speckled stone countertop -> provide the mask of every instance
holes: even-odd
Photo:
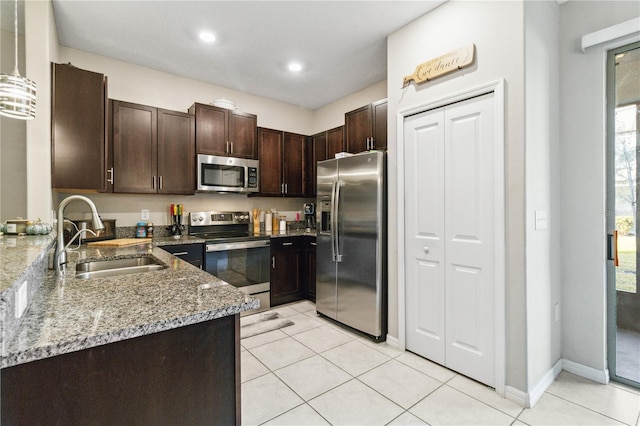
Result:
[[[231,315],[258,307],[260,301],[245,294],[234,287],[155,246],[166,242],[159,241],[122,248],[95,248],[84,246],[77,250],[68,252],[67,271],[65,277],[56,277],[51,270],[45,276],[38,292],[34,294],[29,308],[12,339],[8,341],[2,355],[2,368],[57,355]],[[159,271],[148,272],[84,280],[75,278],[76,263],[94,259],[108,259],[116,257],[135,257],[140,256],[154,256],[168,267]],[[172,239],[175,244],[200,241],[185,240],[181,242]]]

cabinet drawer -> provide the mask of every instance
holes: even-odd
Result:
[[[197,243],[195,244],[188,244],[172,245],[162,246],[161,248],[170,253],[186,261],[198,261],[202,262],[203,258],[204,244]]]
[[[294,237],[274,237],[270,239],[271,245],[271,251],[277,250],[298,249],[302,247],[303,239],[305,237],[299,236]]]

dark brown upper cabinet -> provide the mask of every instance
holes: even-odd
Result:
[[[305,195],[305,186],[306,136],[272,129],[258,128],[258,139],[260,167],[260,195],[300,197]]]
[[[195,115],[196,127],[196,153],[203,154],[254,159],[258,159],[257,142],[257,115],[217,107],[210,105],[195,103],[189,109],[189,113]]]
[[[51,63],[51,72],[52,102],[51,109],[51,127],[52,151],[51,158],[52,188],[61,191],[109,192],[112,188],[107,179],[110,174],[107,128],[107,79],[105,75],[77,68],[69,64],[61,64]]]
[[[111,100],[111,113],[113,148],[113,165],[114,193],[125,193],[195,194],[195,120],[193,115],[181,112],[166,110],[144,105],[120,101]]]
[[[311,136],[307,149],[306,174],[306,196],[311,197],[315,197],[317,192],[317,162],[332,158],[335,158],[335,154],[344,151],[344,126],[340,126],[333,129],[322,132]]]
[[[362,107],[345,114],[345,128],[346,148],[347,152],[353,153],[357,153],[370,150],[383,150],[387,148],[387,100],[385,99]]]

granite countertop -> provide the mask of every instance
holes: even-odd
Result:
[[[47,235],[28,236],[24,235],[8,235],[0,236],[0,259],[2,259],[0,266],[0,295],[14,284],[35,261],[46,253],[46,249],[51,245],[55,238],[55,233]]]
[[[170,242],[154,239],[154,243],[147,243],[121,248],[96,248],[84,246],[77,250],[68,252],[67,271],[65,277],[56,277],[52,271],[48,271],[38,292],[34,294],[29,307],[12,339],[8,341],[2,356],[2,368],[57,355],[231,315],[257,307],[260,302],[214,276],[195,267],[155,246]],[[76,263],[93,259],[107,259],[115,257],[134,257],[139,256],[154,256],[169,267],[164,270],[84,280],[75,278]],[[174,244],[205,242],[185,237],[182,241],[172,239]],[[3,274],[8,272],[2,266]]]

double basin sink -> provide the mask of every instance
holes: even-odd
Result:
[[[140,255],[140,256],[88,261],[76,264],[76,278],[82,279],[99,278],[136,273],[155,271],[167,268],[168,266],[153,256],[149,255]]]

